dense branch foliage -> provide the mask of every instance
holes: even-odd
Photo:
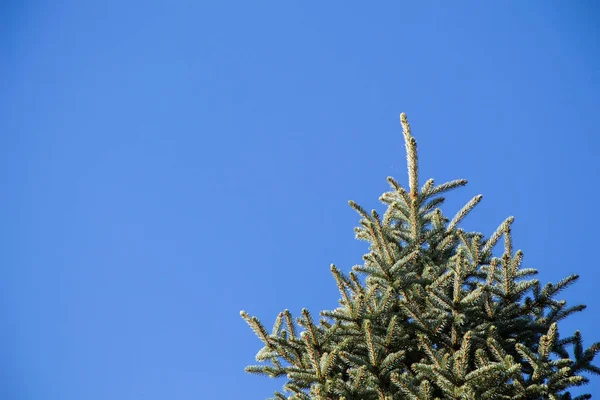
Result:
[[[444,201],[443,194],[466,184],[464,179],[436,185],[431,178],[419,189],[416,143],[405,115],[401,119],[407,152],[409,187],[405,188],[392,178],[387,178],[392,189],[379,199],[388,206],[382,217],[375,210],[370,213],[353,202],[349,203],[362,217],[355,236],[371,244],[363,262],[346,275],[332,264],[331,270],[340,293],[339,308],[322,312],[318,325],[308,310],[302,310],[301,316],[295,320],[287,309],[279,314],[270,334],[256,317],[240,313],[264,344],[255,359],[264,364],[246,367],[247,372],[285,378],[284,393],[276,392],[274,399],[383,400],[399,399],[422,400],[445,399],[572,399],[569,388],[587,383],[584,372],[600,373],[600,369],[590,363],[600,348],[599,342],[584,350],[580,332],[564,338],[559,336],[557,323],[573,313],[585,309],[583,305],[568,307],[565,301],[555,299],[558,293],[576,281],[577,275],[570,276],[555,284],[542,285],[535,277],[537,270],[522,267],[523,252],[513,250],[510,217],[486,240],[482,234],[462,230],[457,226],[481,199],[478,195],[465,205],[452,219],[446,218],[438,207]],[[491,251],[503,240],[504,249],[501,257],[495,257]],[[591,395],[581,395],[574,399],[588,399]]]

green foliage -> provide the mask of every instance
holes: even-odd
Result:
[[[295,321],[287,309],[279,314],[270,334],[257,318],[240,313],[264,344],[255,359],[264,364],[245,368],[248,372],[287,379],[282,389],[288,394],[276,392],[274,399],[373,400],[409,399],[416,400],[452,399],[573,399],[568,389],[589,382],[581,373],[600,374],[600,369],[590,363],[600,350],[600,342],[584,350],[580,333],[564,338],[559,337],[557,323],[573,313],[585,309],[582,305],[571,307],[554,297],[579,277],[572,275],[555,284],[540,286],[535,269],[522,268],[523,252],[513,250],[511,231],[512,217],[507,219],[486,241],[481,233],[463,231],[458,225],[481,199],[478,195],[470,201],[451,219],[446,218],[438,207],[444,201],[443,194],[466,184],[464,179],[437,185],[430,178],[419,190],[416,143],[406,117],[403,113],[401,119],[407,152],[409,188],[405,189],[392,178],[387,178],[392,189],[379,199],[388,206],[383,217],[373,210],[370,214],[354,202],[349,203],[361,216],[360,227],[355,229],[356,237],[371,244],[362,265],[356,266],[346,275],[332,265],[331,270],[340,293],[339,308],[322,312],[318,325],[306,308]],[[505,241],[503,254],[496,258],[491,252],[501,239]],[[358,273],[367,276],[363,283],[359,280]],[[591,395],[581,395],[574,399],[588,399]]]

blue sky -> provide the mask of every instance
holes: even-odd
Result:
[[[283,383],[244,374],[261,344],[239,316],[241,308],[270,325],[278,312],[287,308],[297,315],[303,306],[315,312],[335,307],[338,295],[328,264],[334,263],[345,271],[360,262],[367,245],[354,239],[353,228],[360,219],[346,203],[351,198],[368,209],[377,208],[389,174],[406,183],[404,150],[398,114],[406,111],[419,144],[422,179],[468,178],[471,184],[450,196],[445,210],[450,214],[479,192],[485,197],[463,226],[489,234],[509,215],[515,215],[515,245],[525,251],[525,266],[538,268],[543,283],[577,272],[583,279],[563,295],[570,302],[588,304],[588,309],[560,326],[564,335],[580,328],[587,344],[600,340],[597,251],[599,147],[597,120],[600,103],[598,4],[592,1],[417,2],[366,2],[70,1],[7,2],[2,7],[0,104],[2,205],[0,305],[2,313],[0,333],[0,397],[13,400],[196,399],[259,399],[269,397]],[[600,397],[600,380],[587,388]]]

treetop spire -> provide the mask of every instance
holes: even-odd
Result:
[[[403,130],[403,135],[404,137],[407,155],[407,160],[409,180],[409,184],[410,196],[413,201],[417,199],[418,193],[418,159],[416,139],[412,136],[409,122],[405,113],[400,113],[400,120]]]

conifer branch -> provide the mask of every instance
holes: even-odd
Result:
[[[477,195],[464,206],[455,216],[449,224],[447,228],[447,232],[453,231],[457,225],[482,199],[482,195]]]

